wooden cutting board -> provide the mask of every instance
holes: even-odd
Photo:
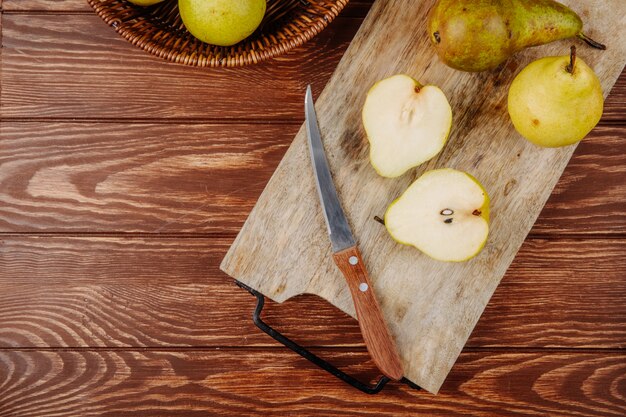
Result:
[[[323,138],[336,185],[363,254],[386,318],[400,351],[406,377],[430,392],[437,393],[493,293],[531,228],[574,151],[575,146],[557,149],[539,148],[524,140],[513,128],[506,110],[507,90],[514,76],[532,60],[549,55],[567,55],[571,44],[578,45],[579,56],[596,71],[607,95],[623,69],[626,59],[626,2],[622,0],[596,1],[563,1],[583,17],[588,36],[608,44],[607,51],[594,50],[577,40],[568,40],[530,49],[516,55],[498,70],[482,73],[464,73],[446,67],[437,58],[426,33],[427,15],[435,0],[377,0],[316,104]],[[346,283],[332,260],[330,243],[315,188],[304,129],[301,129],[270,181],[221,266],[226,273],[280,303],[302,293],[317,294],[353,317],[355,312]],[[425,171],[441,167],[449,167],[469,172],[483,183],[492,198],[491,233],[486,247],[476,258],[464,263],[448,263],[432,260],[415,249],[395,243],[373,216],[383,216],[388,205]],[[396,179],[380,178],[370,166],[368,156],[369,147],[361,124],[361,110],[367,91],[376,81],[397,73],[407,73],[422,83],[437,85],[447,94],[453,109],[453,126],[448,144],[436,158]],[[302,97],[307,81],[303,80]]]

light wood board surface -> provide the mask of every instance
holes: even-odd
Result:
[[[626,57],[626,43],[621,41],[626,21],[626,4],[619,0],[597,3],[591,1],[565,2],[581,15],[586,24],[588,35],[610,45],[607,51],[593,50],[574,40],[563,41],[525,51],[515,56],[499,69],[491,72],[472,74],[455,71],[439,62],[429,42],[425,28],[427,14],[434,1],[415,3],[409,0],[379,1],[373,7],[317,103],[318,115],[327,153],[336,184],[374,283],[375,290],[400,351],[406,377],[431,392],[437,392],[458,356],[470,333],[553,189],[575,148],[543,149],[526,142],[512,128],[506,110],[506,94],[513,77],[529,62],[542,56],[567,54],[572,43],[579,45],[579,56],[595,69],[607,95],[623,68]],[[316,193],[304,133],[301,129],[222,264],[222,270],[280,303],[300,293],[317,294],[349,314],[354,315],[354,308],[343,277],[332,262],[330,245]],[[388,204],[400,195],[413,180],[426,170],[438,167],[451,167],[469,172],[482,182],[492,198],[492,229],[487,246],[477,258],[461,264],[434,261],[412,248],[396,244],[372,217],[384,213]],[[375,81],[396,73],[407,73],[425,84],[436,84],[448,95],[453,109],[453,129],[447,146],[436,158],[396,180],[378,177],[369,164],[367,143],[360,120],[360,112],[367,90]]]

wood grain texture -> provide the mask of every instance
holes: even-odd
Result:
[[[82,0],[2,0],[2,9],[4,13],[17,11],[22,12],[74,12],[83,11],[87,12],[92,11],[86,1]]]
[[[358,248],[354,246],[333,254],[333,260],[345,278],[351,294],[364,343],[373,361],[383,374],[395,381],[402,379],[403,375],[403,368],[397,350],[396,344],[390,333],[379,304],[373,291],[371,282],[365,265]]]
[[[335,182],[374,282],[374,288],[399,349],[407,378],[431,392],[437,392],[490,298],[531,228],[571,157],[575,148],[542,149],[522,139],[512,126],[505,108],[508,87],[518,69],[540,56],[558,55],[570,41],[563,41],[527,50],[517,55],[497,72],[472,74],[451,70],[437,59],[426,33],[415,28],[415,22],[425,22],[433,1],[423,2],[417,7],[406,0],[376,2],[317,103],[319,121]],[[225,272],[279,302],[304,292],[318,294],[349,314],[354,315],[354,308],[345,284],[329,260],[328,237],[319,210],[311,170],[306,168],[309,158],[304,129],[302,128],[269,183],[221,266]],[[444,263],[433,260],[415,250],[396,243],[371,219],[404,191],[413,180],[427,169],[450,167],[471,173],[484,185],[491,198],[492,217],[488,244],[477,257],[465,263]],[[365,91],[355,91],[354,85],[369,86],[394,73],[413,74],[421,83],[438,85],[448,95],[453,111],[453,130],[447,146],[436,158],[394,181],[378,177],[370,165],[361,120],[361,111]],[[626,3],[617,0],[599,5],[578,1],[575,6],[599,24],[590,30],[595,38],[619,39],[626,22]],[[594,68],[607,95],[626,64],[626,43],[620,43],[605,51],[587,52],[587,59]],[[299,265],[296,270],[292,266],[296,259]]]
[[[251,316],[255,303],[253,298],[217,269],[232,239],[178,238],[31,236],[4,236],[0,248],[0,347],[63,348],[85,347],[270,346],[277,344],[252,325]],[[469,347],[496,348],[625,348],[626,342],[626,255],[624,240],[588,239],[530,240],[526,242],[491,301],[468,342]],[[363,346],[357,322],[316,296],[296,297],[282,305],[267,303],[264,318],[305,346]]]
[[[285,350],[211,350],[112,352],[107,350],[57,351],[0,351],[0,416],[32,417],[37,416],[184,416],[257,416],[407,416],[411,415],[446,416],[538,416],[567,417],[622,416],[626,413],[625,356],[621,353],[507,353],[467,352],[462,354],[454,370],[438,396],[413,390],[405,386],[390,385],[386,396],[370,396],[358,392],[323,372],[304,365],[304,360]],[[373,376],[365,352],[321,351],[321,355],[334,357],[336,362],[352,374]]]
[[[4,26],[2,79],[3,91],[0,103],[0,116],[14,118],[51,118],[74,119],[79,118],[118,119],[191,119],[214,120],[239,119],[302,119],[301,96],[307,84],[311,82],[316,96],[327,81],[363,19],[339,17],[316,38],[302,47],[268,64],[240,69],[198,69],[167,63],[142,52],[121,38],[95,15],[36,15],[8,14],[3,16]],[[608,99],[603,121],[624,121],[626,88],[618,88],[615,96]],[[582,48],[581,57],[596,53]],[[622,79],[619,86],[626,84]]]
[[[2,127],[2,145],[0,149],[0,231],[38,231],[178,233],[183,232],[208,233],[235,233],[243,222],[283,154],[289,139],[298,127],[287,125],[213,125],[73,124],[5,123]]]
[[[54,118],[141,119],[197,119],[210,120],[247,119],[268,120],[301,118],[301,106],[294,106],[306,85],[311,82],[317,92],[324,85],[362,20],[348,18],[332,24],[318,36],[301,48],[271,62],[257,66],[234,69],[213,69],[191,68],[166,62],[142,52],[120,37],[95,15],[72,15],[70,26],[66,15],[3,15],[3,47],[1,116],[13,118]]]
[[[574,154],[532,229],[530,234],[559,234],[563,233],[592,234],[615,234],[623,235],[626,230],[626,215],[622,212],[626,207],[622,202],[626,200],[626,156],[622,155],[621,147],[625,145],[626,128],[622,127],[604,129],[600,127],[579,144]]]
[[[128,416],[285,415],[572,416],[620,416],[625,414],[626,280],[626,248],[625,177],[626,77],[621,76],[606,103],[602,127],[579,147],[531,233],[548,239],[528,239],[492,298],[438,397],[395,387],[376,397],[363,396],[290,353],[257,330],[249,319],[255,300],[218,271],[216,267],[302,122],[301,97],[291,91],[312,78],[316,92],[325,84],[371,2],[354,0],[321,38],[275,64],[234,72],[199,72],[159,62],[126,43],[94,16],[84,0],[1,0],[3,21],[12,25],[2,47],[2,83],[0,141],[0,416]],[[375,375],[354,320],[315,296],[302,296],[282,304],[267,303],[264,317],[291,337],[366,380]],[[49,118],[102,121],[107,123],[55,123]],[[96,233],[91,236],[67,236],[63,233]],[[141,233],[133,238],[115,234]],[[259,96],[272,98],[251,104]],[[19,236],[23,232],[43,235]]]
[[[0,153],[0,232],[145,233],[216,233],[234,236],[239,230],[299,128],[299,124],[182,124],[3,122],[0,128],[2,142]],[[602,127],[596,129],[578,148],[531,232],[535,235],[596,234],[621,236],[626,235],[626,191],[626,127]]]

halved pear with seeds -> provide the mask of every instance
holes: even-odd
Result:
[[[376,83],[368,92],[362,113],[364,126],[370,145],[370,160],[374,169],[383,177],[398,177],[410,169],[430,159],[440,152],[447,140],[452,122],[452,110],[444,93],[437,87],[430,85],[423,86],[408,75],[396,75]]]
[[[443,261],[459,262],[467,260],[477,255],[485,245],[489,231],[489,197],[483,186],[470,174],[452,169],[439,169],[426,172],[419,178],[395,201],[389,207],[385,215],[385,226],[392,237],[400,243],[414,246],[432,258]]]

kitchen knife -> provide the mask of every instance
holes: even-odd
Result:
[[[343,274],[347,282],[351,293],[360,327],[366,346],[374,362],[383,374],[394,380],[400,380],[403,375],[403,369],[395,343],[387,327],[380,307],[377,301],[362,258],[340,202],[332,178],[323,146],[310,86],[307,86],[305,104],[306,126],[312,163],[321,204],[331,241],[334,261]]]

